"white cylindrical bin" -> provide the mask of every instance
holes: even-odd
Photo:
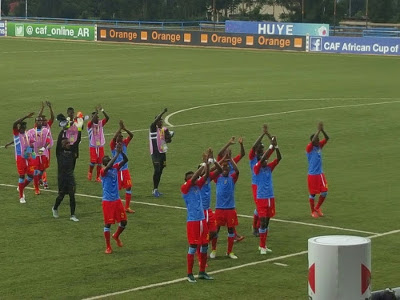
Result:
[[[310,300],[363,300],[371,298],[371,243],[370,239],[356,236],[333,235],[329,236],[312,237],[308,241],[308,265],[309,269],[308,278],[308,294]]]

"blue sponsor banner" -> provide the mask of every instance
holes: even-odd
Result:
[[[5,36],[5,32],[6,26],[5,28],[5,23],[4,21],[0,21],[0,37],[3,36]]]
[[[313,36],[329,36],[329,25],[327,24],[296,23],[265,22],[233,21],[225,21],[225,32],[232,33],[246,33],[268,35],[284,35],[289,36],[293,35],[298,36],[304,36],[308,35]]]
[[[312,52],[346,53],[351,54],[365,54],[388,55],[400,55],[400,38],[383,38],[361,37],[310,37],[309,44],[309,50]]]

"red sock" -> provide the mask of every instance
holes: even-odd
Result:
[[[93,173],[94,165],[89,165],[89,173]]]
[[[131,197],[132,197],[131,193],[126,193],[125,198],[125,207],[126,209],[130,207]]]
[[[43,182],[45,182],[43,183],[47,182],[47,173],[44,171],[41,177]]]
[[[201,258],[200,263],[200,267],[199,271],[201,272],[205,272],[205,270],[207,262],[207,253],[200,253]]]
[[[120,234],[124,231],[125,227],[118,226],[117,230],[114,234],[115,237],[118,238]]]
[[[96,178],[99,178],[100,176],[101,165],[97,165],[96,170]]]
[[[315,203],[314,205],[314,199],[310,198],[309,199],[309,200],[311,211],[312,213],[315,209],[314,208]]]
[[[262,248],[266,248],[266,242],[267,234],[266,232],[264,233],[259,233],[260,241],[260,247]]]
[[[259,216],[254,214],[253,217],[253,229],[257,229],[258,228],[259,220]]]
[[[23,184],[23,188],[24,188],[31,182],[27,179],[26,178]]]
[[[229,237],[228,235],[228,250],[227,252],[228,254],[232,252],[234,241],[234,237]]]
[[[39,175],[34,175],[34,185],[35,191],[39,191]]]
[[[218,238],[216,237],[215,236],[212,240],[212,250],[216,250],[217,242]]]
[[[201,266],[201,252],[200,251],[201,245],[198,245],[197,248],[196,252],[198,260],[200,263]]]
[[[323,203],[326,197],[324,197],[321,195],[320,194],[318,202],[316,206],[316,209],[319,209]]]
[[[110,239],[110,231],[104,231],[104,235],[106,242],[106,246],[107,248],[111,248]]]
[[[19,190],[19,197],[22,198],[23,196],[24,187],[25,187],[24,183],[20,183],[18,184]]]
[[[187,274],[191,274],[193,273],[192,269],[193,270],[194,259],[194,255],[188,253],[187,256]]]

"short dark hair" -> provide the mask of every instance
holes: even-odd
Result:
[[[185,173],[184,181],[185,180],[186,182],[186,177],[191,174],[195,174],[194,173],[193,171],[189,171]]]
[[[68,106],[67,111],[71,110],[75,110],[74,109],[73,107],[69,107]]]

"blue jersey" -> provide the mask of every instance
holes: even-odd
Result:
[[[225,177],[223,175],[219,175],[215,180],[216,184],[216,209],[235,209],[235,199],[234,195],[235,189],[235,184],[238,178],[238,174],[234,172]]]
[[[105,201],[115,201],[120,199],[118,185],[118,178],[119,164],[113,164],[115,165],[111,168],[106,172],[105,173],[105,168],[102,168],[100,174],[102,182],[103,190],[103,195],[102,200]]]
[[[200,191],[201,193],[201,197],[202,205],[204,210],[207,210],[211,208],[211,189],[210,178],[207,178],[207,179]]]
[[[128,137],[122,141],[122,151],[126,156],[127,152],[127,147],[132,138]],[[116,142],[113,138],[110,143],[110,147],[112,152],[113,158],[116,154]],[[123,159],[123,158],[122,154],[119,154],[116,160],[116,163],[120,163]],[[128,168],[128,163],[125,163],[121,168],[120,170],[127,170]]]
[[[323,173],[322,166],[322,150],[323,146],[327,143],[326,139],[323,140],[319,142],[319,146],[315,146],[311,143],[308,144],[306,148],[306,153],[308,161],[308,174],[311,175],[318,175]]]
[[[277,158],[275,160],[268,164],[264,167],[262,167],[260,162],[257,163],[254,168],[254,172],[256,176],[257,192],[257,199],[263,199],[274,198],[273,185],[272,176],[272,172],[278,163],[278,162]]]
[[[251,171],[252,179],[252,184],[256,184],[256,176],[253,169],[256,164],[258,161],[257,157],[254,150],[252,148],[249,153],[249,162]]]
[[[189,180],[182,185],[181,188],[182,196],[185,202],[187,209],[187,221],[199,221],[205,219],[204,212],[201,199],[200,192],[201,187],[203,186],[205,182],[204,178],[200,178],[193,186],[191,180]]]

